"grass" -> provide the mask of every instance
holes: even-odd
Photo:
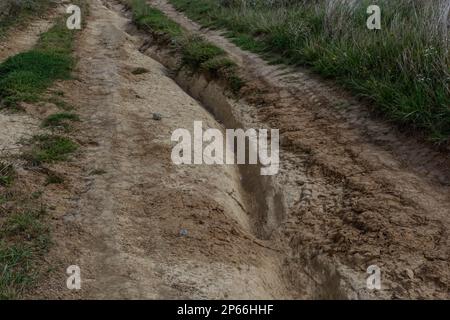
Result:
[[[23,153],[23,158],[35,165],[38,165],[42,163],[51,163],[57,161],[62,161],[67,160],[69,155],[77,150],[78,146],[69,138],[56,135],[43,134],[35,136],[31,139],[31,149]]]
[[[136,24],[140,28],[149,30],[153,32],[157,32],[169,35],[170,37],[175,38],[179,37],[183,35],[183,31],[181,27],[176,23],[168,18],[160,11],[153,8],[146,4],[145,0],[124,0],[124,2],[131,7],[133,14],[133,19]]]
[[[79,121],[81,121],[80,120],[79,116],[73,113],[69,113],[65,112],[63,113],[59,113],[53,114],[49,116],[45,119],[44,120],[42,124],[43,127],[58,128],[62,128],[66,130],[70,130],[70,122]]]
[[[227,55],[222,49],[207,41],[201,37],[188,34],[182,27],[169,18],[159,10],[154,8],[147,4],[145,0],[121,0],[132,9],[134,22],[140,28],[156,34],[165,35],[170,41],[172,45],[177,47],[181,54],[181,66],[185,66],[196,72],[204,72],[216,77],[224,78],[233,92],[237,93],[243,85],[243,81],[237,74],[237,66]]]
[[[224,0],[169,0],[174,6],[204,26],[226,30],[233,42],[245,49],[262,54],[277,63],[285,63],[306,66],[325,77],[333,79],[356,94],[371,100],[379,112],[397,123],[426,132],[430,139],[437,142],[448,142],[450,137],[450,75],[449,38],[446,15],[450,9],[449,1],[400,0],[396,1],[380,0],[375,1],[315,0],[296,1]],[[366,10],[369,4],[379,4],[382,10],[382,30],[371,31],[366,28]]]
[[[0,162],[0,299],[14,299],[21,298],[30,286],[34,285],[43,271],[42,266],[43,258],[51,243],[45,208],[41,201],[42,191],[36,191],[24,194],[15,180],[20,180],[12,166],[6,163]],[[74,62],[72,55],[75,32],[67,29],[65,25],[65,19],[61,18],[49,31],[42,34],[37,44],[33,49],[10,58],[0,65],[0,104],[4,106],[16,106],[23,101],[31,102],[48,100],[63,109],[69,109],[69,105],[59,98],[65,95],[62,91],[54,91],[51,98],[43,94],[55,81],[69,79]],[[49,163],[68,159],[69,155],[77,150],[77,145],[70,139],[62,136],[45,134],[32,137],[27,150],[23,153],[23,157],[35,164]],[[50,116],[43,121],[43,126],[51,128],[60,127],[67,128],[69,121],[79,121],[78,115],[67,112],[62,112]],[[49,171],[46,184],[63,183],[63,178]],[[51,1],[41,0],[26,0],[19,3],[39,3],[43,4]],[[87,12],[84,1],[74,0],[74,3],[81,5],[83,12]]]
[[[15,106],[22,101],[33,102],[38,101],[41,94],[57,80],[69,79],[74,63],[73,59],[71,55],[74,32],[67,29],[64,23],[65,19],[61,19],[50,30],[42,34],[35,48],[27,52],[21,53],[8,59],[0,65],[0,102],[5,106]]]
[[[43,221],[45,210],[41,209],[24,209],[14,213],[0,223],[0,299],[16,299],[24,292],[25,288],[33,284],[38,274],[35,261],[41,257],[43,253],[47,251],[50,243],[49,231]]]
[[[38,16],[44,13],[50,6],[52,2],[49,0],[30,0],[24,1],[2,0],[4,2],[4,6],[9,3],[9,5],[1,8],[6,8],[7,10],[0,13],[0,38],[4,35],[7,30],[13,26],[19,23],[24,23],[28,21],[31,17]]]
[[[211,62],[212,60],[224,55],[224,51],[216,46],[208,42],[204,41],[201,37],[197,36],[192,36],[186,40],[182,47],[182,60],[185,65],[190,65],[193,69],[197,69],[205,63]]]
[[[60,98],[60,96],[52,96],[48,98],[45,101],[53,104],[60,109],[68,111],[72,110],[74,108],[70,104]]]
[[[49,172],[47,177],[46,180],[46,185],[56,184],[60,184],[64,182],[64,178],[61,176],[53,172]]]
[[[11,185],[14,179],[15,173],[13,165],[9,163],[3,162],[0,161],[0,186],[7,187]]]

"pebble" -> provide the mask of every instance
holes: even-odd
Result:
[[[158,113],[153,113],[152,116],[153,120],[154,120],[158,121],[162,119],[162,115]]]

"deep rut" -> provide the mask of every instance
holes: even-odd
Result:
[[[170,158],[172,144],[170,140],[171,133],[177,128],[185,128],[192,131],[194,120],[203,122],[204,127],[221,128],[214,118],[167,76],[167,69],[138,50],[141,41],[125,32],[130,21],[118,13],[120,9],[105,1],[95,0],[90,3],[91,15],[77,46],[78,69],[77,76],[78,82],[65,89],[84,122],[80,125],[78,141],[85,147],[78,170],[73,170],[71,179],[75,196],[66,212],[59,217],[55,253],[66,256],[64,260],[81,267],[84,287],[74,297],[87,298],[289,298],[293,295],[279,274],[279,261],[276,249],[255,238],[251,233],[243,199],[238,170],[232,166],[174,166]],[[162,114],[162,121],[152,120],[153,111]],[[148,71],[138,75],[131,72],[137,68],[144,68]],[[57,290],[57,296],[65,296],[65,289]],[[182,229],[186,229],[187,235],[179,235]],[[104,174],[92,174],[100,171]]]

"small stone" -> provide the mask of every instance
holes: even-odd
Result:
[[[187,236],[188,235],[188,231],[185,229],[181,229],[180,232],[180,236]]]
[[[406,274],[412,281],[414,278],[414,272],[410,269],[406,269]]]
[[[153,120],[154,120],[158,121],[162,119],[162,115],[158,113],[153,113],[152,116]]]

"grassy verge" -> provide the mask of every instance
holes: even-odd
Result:
[[[40,199],[41,192],[31,192],[27,194],[22,191],[24,183],[11,165],[0,161],[0,299],[16,299],[22,297],[30,287],[34,285],[42,272],[42,260],[51,243],[46,211]],[[10,58],[0,65],[0,106],[19,106],[21,102],[45,102],[48,89],[55,81],[69,79],[74,63],[72,56],[75,31],[68,30],[65,25],[65,19],[61,18],[49,31],[42,34],[37,44],[33,49]],[[66,160],[70,154],[77,149],[77,145],[67,137],[51,134],[44,134],[33,137],[23,154],[24,158],[28,160],[34,165],[38,165]],[[43,127],[52,128],[61,127],[67,129],[69,125],[68,121],[79,121],[78,116],[72,113],[64,112],[50,116],[43,121]],[[48,174],[46,184],[61,183],[64,179],[55,174]],[[56,99],[64,93],[53,92],[53,98]],[[77,0],[73,3],[83,4]]]
[[[196,72],[203,72],[217,78],[222,78],[226,80],[230,88],[233,92],[237,93],[243,84],[236,71],[237,66],[233,61],[229,59],[223,50],[199,36],[190,35],[179,25],[169,18],[162,12],[148,5],[145,0],[122,0],[123,3],[127,5],[132,9],[134,22],[140,28],[156,34],[163,35],[171,44],[179,50],[181,54],[182,66],[185,66]]]
[[[44,14],[51,4],[53,2],[49,0],[30,0],[24,1],[2,0],[3,4],[0,5],[0,9],[4,10],[0,14],[0,39],[8,29],[17,24],[27,22],[32,17],[38,16]]]
[[[0,300],[5,299],[14,299],[20,297],[26,287],[32,284],[38,272],[38,268],[35,262],[47,251],[50,241],[48,229],[44,224],[45,216],[45,210],[35,195],[27,195],[18,190],[14,186],[16,175],[14,168],[11,164],[3,161],[0,164]]]
[[[398,123],[424,131],[436,142],[448,142],[450,137],[450,60],[448,52],[449,40],[445,17],[449,8],[445,6],[446,1],[389,1],[385,0],[369,1],[335,1],[331,3],[325,0],[309,1],[221,0],[169,0],[179,10],[184,11],[189,17],[205,26],[227,30],[230,38],[242,48],[267,55],[279,62],[291,63],[310,67],[321,75],[334,79],[357,94],[373,101],[380,112]],[[382,10],[382,30],[371,31],[366,28],[366,10],[369,4],[379,4]]]
[[[35,199],[24,197],[17,198],[17,193],[15,196],[4,200],[7,205],[15,208],[13,212],[6,212],[7,217],[2,216],[6,213],[0,211],[0,299],[15,299],[21,296],[26,288],[33,284],[39,272],[36,261],[42,258],[43,254],[48,250],[50,243],[49,231],[45,224],[45,217],[46,213],[43,207],[39,208],[39,205]]]

